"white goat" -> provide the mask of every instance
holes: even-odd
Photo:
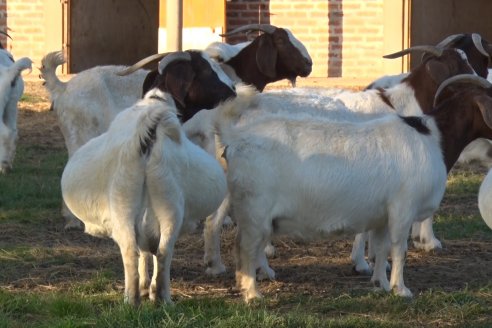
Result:
[[[263,94],[258,98],[265,99],[270,97],[283,99],[281,106],[262,106],[261,110],[265,112],[279,111],[298,112],[315,117],[327,117],[332,120],[342,121],[346,120],[351,121],[366,119],[364,114],[391,113],[397,112],[403,115],[422,115],[422,108],[431,108],[435,93],[440,83],[448,77],[461,73],[474,73],[467,60],[465,55],[461,50],[451,49],[437,51],[432,47],[423,46],[407,49],[396,54],[401,55],[417,50],[432,51],[438,56],[426,59],[424,63],[414,70],[410,76],[401,83],[385,91],[377,90],[369,90],[362,92],[337,92],[315,88],[301,88],[285,90],[277,90]],[[219,222],[206,222],[205,229],[205,253],[204,257],[208,273],[216,274],[225,271],[220,259],[220,216],[215,215],[211,217]],[[213,128],[204,125],[214,119],[204,119],[203,116],[208,115],[212,117],[213,113],[204,113],[200,119],[203,124],[200,131],[200,123],[191,125],[193,119],[189,121],[190,127],[185,126],[188,136],[200,136],[200,143],[207,149],[212,149],[215,145]],[[365,240],[358,236],[355,242],[352,257],[356,271],[369,276],[373,272],[365,260],[364,253]],[[227,213],[227,210],[221,208],[220,213]],[[339,106],[345,107],[342,111],[338,112]],[[261,111],[253,111],[261,116]]]
[[[0,173],[7,173],[12,167],[12,163],[15,157],[16,145],[18,136],[17,129],[18,102],[24,91],[24,83],[21,74],[23,70],[27,69],[31,70],[32,62],[29,58],[24,58],[14,61],[13,56],[6,50],[0,47],[0,139]]]
[[[478,205],[480,213],[483,219],[488,226],[488,227],[492,229],[492,170],[490,170],[484,179],[480,187],[478,197]]]
[[[79,148],[88,141],[106,131],[114,117],[122,110],[136,103],[141,98],[142,93],[153,88],[160,89],[171,94],[178,105],[180,117],[189,118],[200,109],[215,107],[220,101],[235,95],[233,83],[207,55],[197,51],[189,51],[151,56],[152,60],[162,59],[156,72],[132,68],[133,75],[121,76],[117,74],[128,68],[123,66],[98,66],[79,73],[68,82],[60,81],[55,72],[57,67],[65,62],[62,52],[51,52],[42,59],[41,77],[45,79],[45,86],[50,95],[68,151],[69,157]],[[65,228],[80,228],[80,222],[63,206],[62,213],[66,221]]]
[[[216,210],[226,193],[226,182],[222,168],[216,160],[186,138],[176,114],[174,103],[170,96],[157,90],[152,90],[140,101],[117,115],[106,132],[83,145],[70,158],[63,173],[61,181],[63,197],[69,209],[85,223],[86,233],[113,238],[121,250],[125,274],[125,300],[132,304],[139,304],[140,295],[146,295],[149,291],[149,281],[147,273],[146,259],[148,252],[154,254],[154,273],[150,287],[150,300],[170,302],[170,266],[175,242],[183,227],[193,228],[197,222]]]
[[[393,289],[399,296],[412,296],[410,290],[404,286],[403,271],[408,233],[413,222],[428,217],[437,209],[445,191],[447,171],[454,163],[465,146],[475,138],[492,136],[492,98],[487,94],[492,91],[473,88],[446,100],[431,116],[415,117],[401,117],[393,113],[362,122],[340,122],[291,114],[266,115],[246,125],[234,128],[235,117],[264,107],[260,95],[243,94],[219,108],[218,133],[224,146],[228,169],[227,178],[233,215],[237,223],[236,253],[237,259],[236,278],[247,302],[259,296],[255,280],[257,263],[271,234],[287,234],[310,240],[321,237],[373,230],[376,256],[376,265],[372,280],[380,283],[383,290]],[[386,278],[387,235],[391,243],[391,255],[393,262],[390,283]],[[446,141],[441,147],[441,139]],[[468,134],[472,129],[475,135]]]

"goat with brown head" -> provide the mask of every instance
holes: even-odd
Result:
[[[277,27],[267,24],[250,24],[236,29],[225,34],[222,36],[230,36],[244,32],[259,31],[264,32],[243,48],[234,56],[223,60],[223,64],[230,66],[238,77],[245,83],[254,85],[259,91],[263,90],[267,84],[284,79],[288,79],[294,86],[297,76],[306,77],[312,72],[312,60],[304,45],[287,29]]]
[[[185,51],[152,55],[142,60],[119,74],[124,75],[129,74],[146,65],[155,61],[160,60],[158,68],[159,69],[149,72],[143,84],[143,95],[153,89],[157,89],[171,94],[175,102],[178,109],[181,120],[184,123],[200,110],[205,109],[211,109],[217,106],[220,102],[236,95],[234,84],[230,79],[220,68],[217,63],[213,61],[204,53],[200,51],[189,50]]]

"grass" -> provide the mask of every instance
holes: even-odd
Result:
[[[67,154],[63,149],[49,149],[41,145],[21,144],[18,148],[14,171],[0,179],[0,327],[246,327],[492,327],[492,286],[488,281],[459,289],[429,288],[417,293],[411,300],[363,289],[344,289],[327,293],[269,292],[266,298],[249,306],[244,305],[237,295],[202,295],[195,293],[188,297],[173,291],[174,306],[156,306],[146,301],[137,309],[123,304],[123,286],[122,267],[117,248],[111,241],[99,240],[81,234],[52,230],[60,218],[59,210],[61,198],[59,180]],[[485,242],[492,242],[492,234],[473,208],[476,204],[476,196],[483,174],[472,171],[460,170],[451,174],[443,206],[436,217],[435,230],[439,238],[449,241],[477,240]],[[189,284],[173,279],[173,287]]]

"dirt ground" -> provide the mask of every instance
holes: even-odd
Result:
[[[277,281],[260,283],[261,290],[271,296],[278,294],[285,295],[291,292],[312,295],[337,295],[354,291],[371,291],[373,287],[368,278],[354,275],[350,261],[351,240],[326,241],[306,244],[283,238],[273,240],[277,248],[275,257],[270,262],[277,275]],[[118,250],[112,241],[93,238],[79,231],[63,231],[61,217],[49,219],[48,231],[50,235],[13,235],[12,239],[19,243],[35,247],[52,246],[54,253],[70,251],[74,255],[62,263],[54,263],[41,259],[26,272],[19,272],[18,277],[8,283],[10,289],[65,289],[75,282],[93,278],[96,271],[102,268],[114,271],[118,279],[115,283],[115,288],[123,289],[122,265]],[[427,253],[416,250],[409,242],[409,250],[405,270],[406,285],[416,294],[433,289],[448,291],[456,291],[469,286],[485,286],[492,278],[492,243],[478,240],[443,240],[443,250],[436,253]],[[200,230],[194,234],[181,237],[177,245],[172,266],[172,284],[174,296],[186,298],[200,295],[237,297],[233,273],[233,261],[230,249],[234,238],[234,227],[226,228],[223,234],[222,254],[229,272],[219,277],[209,277],[204,275],[203,254],[203,241]],[[57,125],[55,112],[49,111],[50,105],[45,91],[39,82],[26,81],[26,93],[35,97],[37,101],[34,105],[21,103],[19,117],[19,143],[24,144],[34,143],[48,145],[52,147],[64,147],[63,139]],[[470,201],[462,207],[465,215],[477,213],[476,203]],[[445,200],[442,208],[454,206]]]

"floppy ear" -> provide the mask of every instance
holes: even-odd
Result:
[[[434,82],[438,85],[439,85],[450,76],[448,67],[444,64],[435,60],[429,60],[426,64],[426,69]]]
[[[165,81],[166,91],[170,93],[177,104],[181,105],[181,108],[185,108],[185,100],[186,96],[195,77],[195,73],[193,69],[189,63],[185,62],[168,67],[165,71]]]
[[[158,71],[156,70],[152,70],[154,71],[149,72],[146,77],[143,83],[142,94],[142,98],[153,86],[155,81],[158,76]]]
[[[268,35],[264,36],[265,34],[260,37],[258,49],[256,53],[256,59],[257,65],[261,73],[265,75],[270,78],[275,78],[276,74],[277,50],[273,42],[272,37]]]
[[[492,98],[489,97],[485,95],[479,95],[474,97],[474,100],[480,110],[481,113],[484,121],[488,127],[492,129]]]

